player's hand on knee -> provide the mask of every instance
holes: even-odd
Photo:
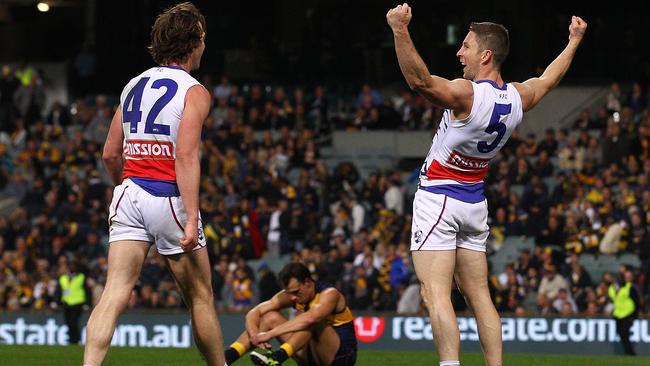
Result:
[[[271,338],[269,333],[267,332],[261,332],[251,335],[250,337],[250,341],[255,345],[260,348],[266,349],[270,349],[273,347],[272,346],[269,342]]]
[[[185,251],[191,251],[198,243],[198,222],[191,220],[187,220],[189,221],[185,224],[184,231],[184,236],[180,242],[181,248]]]
[[[407,27],[412,17],[411,10],[410,6],[406,3],[405,3],[394,8],[389,10],[386,16],[389,26],[394,30]]]

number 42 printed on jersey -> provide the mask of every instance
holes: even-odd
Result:
[[[149,134],[170,135],[170,129],[168,125],[154,123],[161,111],[174,97],[178,89],[178,84],[172,79],[165,78],[155,80],[151,85],[151,89],[156,89],[165,88],[165,93],[157,99],[147,116],[145,124],[144,133]],[[150,79],[149,77],[142,77],[137,83],[129,92],[125,97],[123,115],[123,123],[130,123],[130,133],[138,133],[138,125],[142,119],[142,112],[141,108],[142,98],[146,85]]]

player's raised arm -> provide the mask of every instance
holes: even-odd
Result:
[[[122,182],[123,160],[123,140],[124,136],[122,124],[122,117],[121,108],[118,106],[113,117],[106,140],[104,146],[102,158],[109,174],[114,184],[118,185]]]
[[[539,77],[530,79],[522,83],[514,83],[522,98],[522,106],[524,111],[528,111],[538,104],[543,97],[554,88],[556,87],[569,68],[583,37],[588,24],[578,16],[573,16],[569,28],[569,40],[567,46],[545,70],[543,74]]]
[[[182,117],[179,127],[176,149],[176,161],[175,166],[177,183],[187,217],[184,230],[186,235],[181,241],[182,248],[186,251],[193,249],[198,242],[199,196],[200,164],[199,159],[200,137],[203,123],[209,112],[211,100],[209,93],[203,86],[198,85],[190,88],[187,93]]]
[[[429,70],[415,48],[408,31],[408,26],[412,16],[411,9],[408,4],[404,3],[388,11],[386,17],[394,35],[395,48],[400,68],[410,88],[418,92],[437,106],[451,109],[457,112],[468,112],[471,108],[473,89],[468,81],[460,79],[452,81],[430,74]]]

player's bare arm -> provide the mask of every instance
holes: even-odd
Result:
[[[181,247],[186,251],[192,250],[198,244],[199,192],[200,168],[199,155],[201,128],[209,112],[211,100],[208,92],[202,85],[196,85],[189,89],[186,96],[183,114],[179,127],[176,149],[176,158],[175,167],[178,186],[187,216],[187,221],[184,228],[184,236],[181,240]]]
[[[121,108],[118,105],[112,120],[104,147],[102,158],[112,180],[115,185],[119,185],[122,179],[123,161],[122,152],[123,154],[123,141],[124,135],[123,133]]]
[[[426,65],[416,50],[409,33],[408,28],[412,15],[410,6],[405,3],[388,11],[386,17],[394,35],[395,48],[400,68],[410,88],[420,94],[439,107],[451,109],[458,115],[467,115],[471,108],[473,89],[470,82],[464,79],[448,80],[439,76],[431,75]]]
[[[283,334],[304,330],[320,322],[333,313],[340,298],[340,294],[334,287],[321,292],[318,302],[307,311],[272,329],[266,332],[261,332],[256,335],[257,340],[261,342],[265,342],[273,338]]]
[[[258,346],[262,346],[269,340],[262,341],[258,340],[257,336],[259,333],[260,322],[263,315],[271,311],[279,311],[291,307],[293,303],[291,301],[288,295],[283,290],[278,293],[268,300],[257,305],[248,312],[245,319],[247,333],[251,342],[252,343]]]
[[[556,87],[569,68],[577,50],[583,38],[588,24],[581,18],[577,16],[573,16],[569,28],[569,40],[567,46],[545,70],[543,74],[539,77],[530,79],[522,83],[513,83],[521,95],[523,108],[524,112],[529,110],[538,104],[543,97]]]

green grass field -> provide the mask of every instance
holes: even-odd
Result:
[[[12,346],[0,345],[0,365],[4,366],[43,365],[81,365],[83,348],[79,346]],[[203,364],[197,349],[127,348],[112,347],[109,351],[105,365],[199,365]],[[510,366],[623,366],[650,365],[650,357],[596,356],[539,355],[527,354],[507,354],[504,359],[504,365]],[[409,366],[424,365],[428,366],[437,365],[437,359],[432,352],[416,352],[364,351],[359,354],[357,365],[362,366],[402,365]],[[464,366],[483,365],[482,354],[462,354],[461,361]],[[252,366],[250,360],[246,357],[236,363],[235,366]],[[292,361],[285,365],[296,365]]]

